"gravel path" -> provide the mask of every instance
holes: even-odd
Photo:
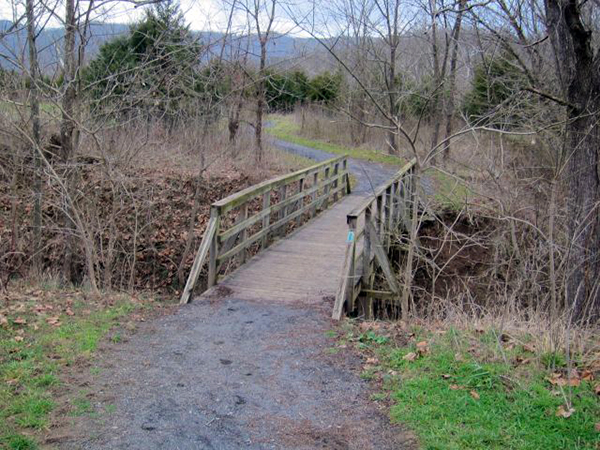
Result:
[[[79,385],[94,408],[94,413],[72,418],[72,422],[52,429],[47,441],[65,449],[333,449],[379,450],[416,448],[413,437],[399,426],[390,424],[386,407],[369,400],[371,390],[368,382],[360,378],[362,362],[350,349],[336,347],[336,341],[327,331],[338,329],[339,324],[331,321],[332,298],[326,297],[296,306],[272,301],[268,303],[240,299],[223,287],[217,287],[172,314],[142,324],[136,332],[122,342],[106,344],[95,364],[96,376],[73,376],[73,382]],[[367,193],[398,169],[352,160],[349,167],[358,180],[357,192]],[[326,153],[278,141],[281,148],[319,160],[332,157]]]
[[[335,327],[328,318],[332,303],[324,300],[322,306],[292,307],[274,303],[264,304],[239,300],[226,294],[200,299],[179,309],[177,313],[146,324],[126,342],[112,345],[105,351],[99,366],[102,373],[89,389],[93,392],[90,399],[99,414],[80,418],[70,430],[70,437],[62,441],[61,448],[72,449],[394,449],[413,448],[413,443],[400,427],[391,425],[384,412],[369,400],[369,383],[359,378],[360,361],[348,350],[332,353],[336,341],[325,333]]]
[[[348,163],[349,170],[357,180],[357,184],[353,189],[354,194],[368,195],[374,191],[374,189],[385,182],[400,169],[396,166],[364,161],[359,159],[349,158]],[[278,139],[273,140],[274,145],[288,152],[314,160],[318,162],[326,160],[340,155],[292,143]],[[433,185],[432,181],[429,177],[421,176],[421,186],[425,195],[433,195]]]

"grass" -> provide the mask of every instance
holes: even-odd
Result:
[[[361,375],[364,379],[379,380],[379,391],[371,397],[375,401],[389,400],[391,420],[409,425],[417,435],[423,449],[597,449],[600,444],[600,403],[594,391],[597,381],[581,379],[579,385],[571,388],[558,386],[548,381],[552,373],[541,360],[519,345],[499,341],[493,331],[481,334],[451,329],[442,334],[418,331],[408,344],[398,346],[391,341],[377,338],[375,332],[349,332],[344,341],[352,343],[369,358]],[[574,412],[567,418],[560,415],[561,409],[574,408]],[[567,397],[572,401],[566,406]]]
[[[347,154],[349,157],[368,161],[400,166],[406,164],[406,159],[368,149],[338,145],[333,143],[326,142],[308,139],[299,135],[300,127],[288,116],[277,114],[272,114],[267,117],[273,126],[266,128],[267,133],[280,139],[290,142],[326,152],[338,154]]]
[[[0,100],[0,114],[4,114],[11,118],[17,118],[25,115],[29,115],[29,106],[27,103],[11,102],[13,101]],[[40,102],[40,111],[42,116],[50,118],[59,117],[60,111],[60,107],[56,104],[48,102]]]
[[[61,384],[61,374],[80,361],[91,357],[109,331],[129,315],[148,308],[147,304],[136,302],[125,296],[119,296],[108,305],[104,303],[94,303],[85,299],[83,293],[72,291],[66,292],[55,290],[30,291],[16,301],[12,300],[5,309],[0,310],[0,417],[0,448],[15,449],[28,449],[37,448],[35,433],[48,427],[51,414],[57,405],[55,395]],[[76,416],[90,413],[92,409],[91,403],[82,395],[77,395],[71,402],[69,415]]]
[[[406,164],[407,159],[391,155],[368,148],[350,147],[307,138],[300,135],[300,128],[289,115],[272,114],[267,118],[272,125],[265,129],[267,133],[279,139],[323,151],[336,154],[346,154],[351,158],[401,167]],[[440,207],[459,210],[466,204],[468,199],[474,197],[474,192],[459,178],[435,169],[430,168],[425,171],[423,175],[432,181],[433,202]]]

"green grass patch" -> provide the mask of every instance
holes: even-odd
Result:
[[[398,346],[391,342],[375,337],[375,331],[353,335],[355,347],[366,353],[369,358],[377,361],[378,366],[368,365],[361,375],[365,379],[381,378],[383,389],[371,398],[377,400],[389,397],[392,402],[390,413],[392,421],[409,425],[416,432],[423,449],[521,449],[525,450],[550,449],[597,449],[600,444],[600,432],[595,428],[600,419],[600,403],[594,391],[596,381],[582,379],[580,384],[571,388],[558,386],[549,382],[551,371],[521,346],[504,346],[492,331],[476,337],[463,331],[450,330],[442,335],[417,332],[409,345]],[[561,409],[575,408],[569,418],[560,415]],[[532,361],[520,366],[525,357]],[[566,398],[571,402],[567,407]]]
[[[341,154],[347,154],[349,157],[368,161],[400,166],[406,164],[406,159],[368,149],[356,147],[349,147],[327,142],[320,141],[306,138],[299,135],[300,127],[288,116],[277,114],[270,114],[267,119],[272,123],[272,126],[265,128],[266,132],[271,135],[280,139],[290,142],[330,153]]]
[[[139,303],[133,303],[125,296],[107,308],[104,304],[92,305],[83,301],[65,304],[54,300],[64,295],[59,292],[50,292],[46,299],[35,299],[7,308],[1,312],[0,317],[4,323],[0,328],[0,448],[19,449],[36,448],[35,431],[48,427],[50,414],[56,405],[54,395],[56,387],[60,385],[60,373],[82,358],[89,358],[109,331],[130,313],[148,307]],[[72,415],[90,414],[93,405],[84,397],[78,397],[72,401],[71,410]]]

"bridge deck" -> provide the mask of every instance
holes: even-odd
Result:
[[[345,254],[347,233],[346,215],[365,198],[357,195],[351,195],[338,202],[293,234],[279,241],[257,255],[220,283],[218,289],[229,288],[236,298],[242,299],[301,304],[322,303],[325,297],[334,297],[339,283]]]

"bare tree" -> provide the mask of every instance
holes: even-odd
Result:
[[[597,32],[586,24],[584,6],[575,0],[545,0],[547,31],[554,51],[560,92],[567,104],[564,146],[564,152],[568,162],[566,172],[568,192],[569,226],[572,241],[569,259],[572,270],[568,281],[567,298],[577,321],[590,316],[596,320],[600,315],[600,172],[599,168],[600,130],[597,125],[600,115],[600,53],[594,49],[594,42]],[[589,8],[595,8],[595,4],[590,4]]]

